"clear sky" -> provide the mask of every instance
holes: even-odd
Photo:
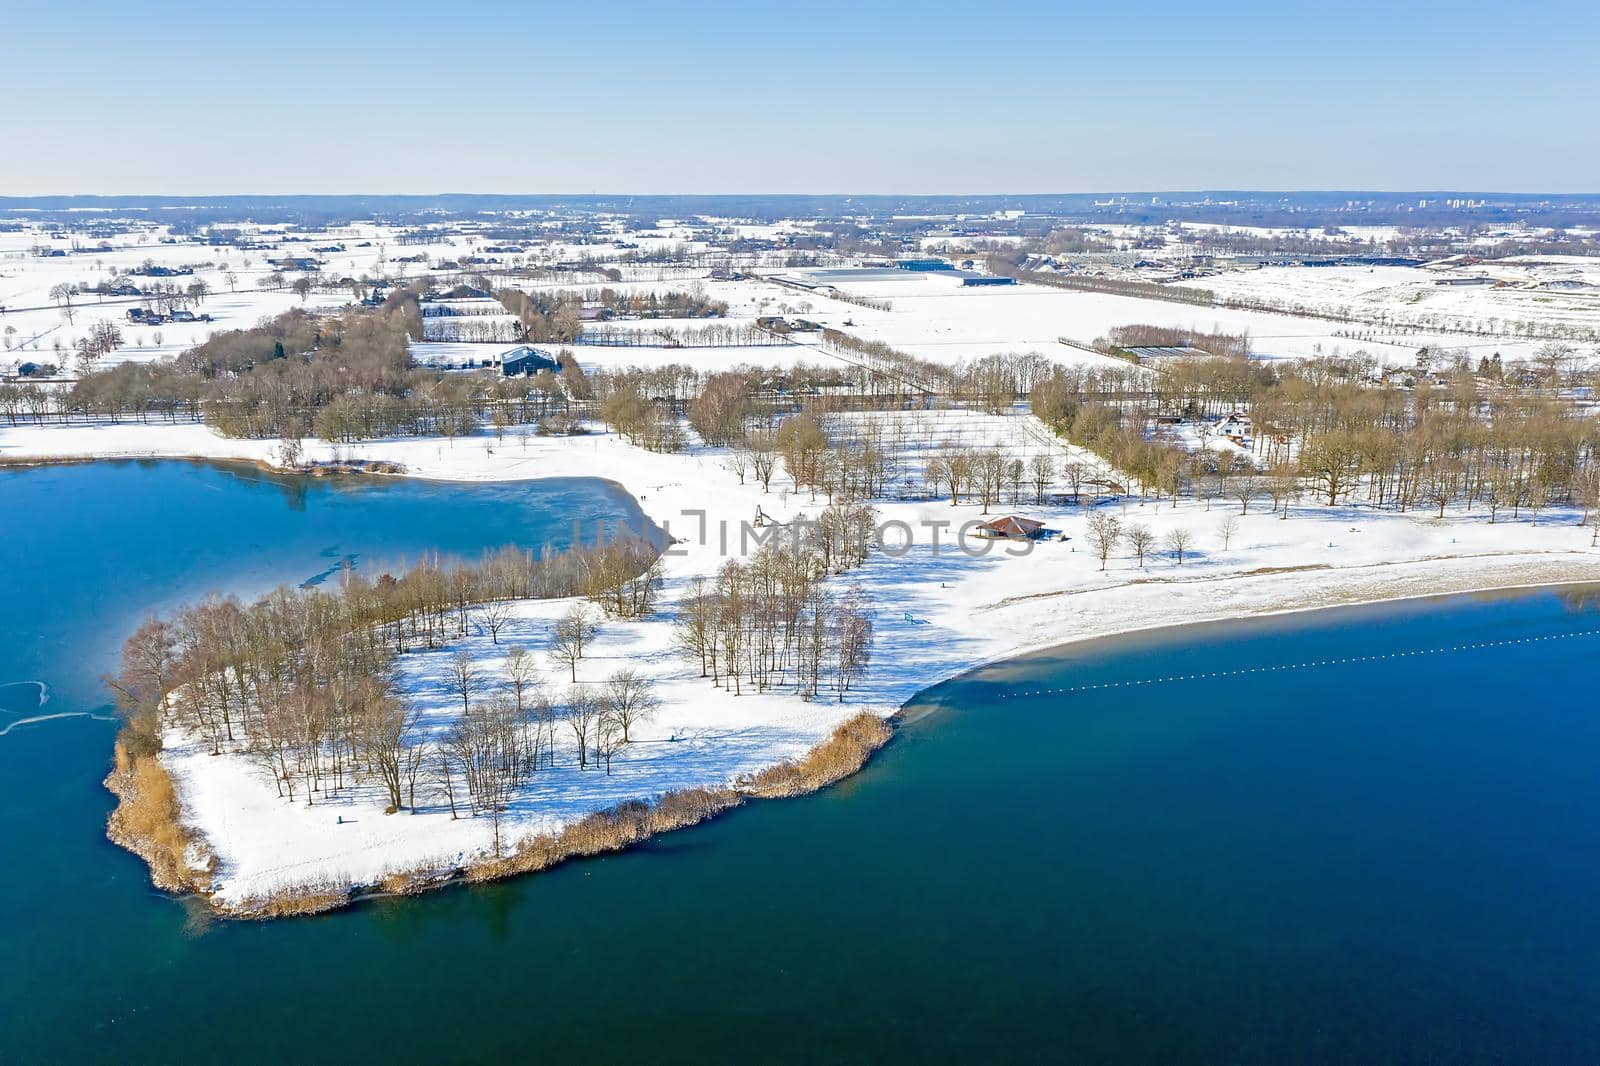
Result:
[[[984,193],[1226,188],[1600,191],[1600,2],[1367,2],[942,2],[501,2],[171,2],[6,0],[0,15],[0,194],[789,192]]]

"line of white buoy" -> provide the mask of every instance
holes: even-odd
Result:
[[[1376,662],[1588,637],[1600,636],[1600,629],[1557,634],[1467,643],[1439,647],[1315,660],[1304,662],[1250,667],[1140,679],[1104,682],[1084,685],[1033,689],[1000,695],[1002,699],[1069,694],[1181,682],[1293,671],[1331,666]]]

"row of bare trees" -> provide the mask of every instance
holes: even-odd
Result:
[[[1354,502],[1400,511],[1428,508],[1442,516],[1449,506],[1516,515],[1558,504],[1600,507],[1600,428],[1582,401],[1551,389],[1509,389],[1464,369],[1441,382],[1431,378],[1407,387],[1364,380],[1336,362],[1317,361],[1266,373],[1231,360],[1198,360],[1186,369],[1180,391],[1131,393],[1089,375],[1064,371],[1039,384],[1032,395],[1033,411],[1060,434],[1126,475],[1143,494],[1234,497],[1246,512],[1255,498],[1271,496],[1274,508],[1287,515],[1287,503],[1306,491],[1328,506]],[[1193,450],[1164,432],[1167,423],[1185,419],[1200,448]],[[1239,417],[1231,424],[1215,417],[1218,403]],[[1176,395],[1188,396],[1174,416],[1163,413]]]
[[[398,658],[417,647],[442,648],[476,629],[496,643],[510,619],[509,600],[587,592],[610,607],[639,610],[639,578],[621,567],[655,561],[638,542],[620,541],[612,545],[536,556],[508,547],[472,567],[429,560],[399,576],[385,575],[373,582],[348,572],[336,592],[282,588],[249,605],[217,595],[141,626],[125,644],[120,672],[110,680],[125,718],[124,745],[137,758],[158,752],[162,727],[174,724],[206,742],[213,754],[240,750],[269,770],[281,797],[309,804],[370,780],[381,783],[390,810],[417,808],[418,795],[442,795],[452,812],[493,817],[498,849],[500,813],[533,771],[555,765],[558,729],[572,735],[578,769],[610,764],[658,705],[650,683],[632,670],[617,671],[599,685],[574,685],[559,699],[548,694],[532,656],[521,646],[508,646],[499,671],[463,650],[448,659],[445,684],[461,701],[461,715],[445,729],[423,730],[416,707],[396,683]],[[581,604],[556,624],[551,643],[552,660],[577,662],[594,632],[593,616]]]
[[[398,795],[392,782],[399,779],[407,788],[406,803],[415,813],[415,767],[432,767],[434,785],[456,818],[465,805],[468,816],[488,815],[492,823],[496,856],[502,852],[502,816],[537,773],[558,768],[558,750],[570,753],[575,770],[601,769],[610,776],[614,758],[635,739],[636,729],[653,718],[661,705],[652,682],[632,668],[614,670],[602,684],[572,684],[559,693],[546,686],[530,653],[518,645],[507,650],[496,677],[484,663],[467,652],[457,652],[450,661],[447,683],[462,700],[462,713],[442,733],[432,737],[417,735],[396,745],[398,776],[386,766],[382,773],[392,801]],[[580,607],[574,609],[581,625],[589,625]]]
[[[744,560],[729,559],[713,579],[695,578],[681,604],[675,626],[675,643],[682,654],[699,663],[703,675],[741,695],[747,688],[759,692],[787,688],[811,700],[827,690],[842,702],[870,664],[873,638],[872,614],[858,585],[840,594],[824,584],[827,573],[851,569],[865,558],[862,527],[870,537],[870,518],[839,539],[856,546],[842,555],[824,546],[830,537],[825,521],[807,532],[799,530],[770,539]]]
[[[1055,457],[1047,452],[1035,452],[1025,460],[997,447],[977,447],[956,441],[944,441],[924,465],[924,480],[930,492],[947,494],[952,505],[959,505],[963,494],[979,503],[985,515],[1008,496],[1014,506],[1030,495],[1036,504],[1042,504],[1046,493],[1061,471],[1080,481],[1088,472],[1081,464],[1069,463],[1058,464]]]
[[[416,648],[441,648],[477,629],[496,643],[509,620],[509,601],[584,595],[621,615],[648,611],[659,583],[658,562],[649,543],[627,535],[604,544],[538,553],[510,546],[486,554],[478,564],[449,563],[434,555],[398,575],[386,573],[374,579],[346,570],[336,591],[281,588],[247,606],[232,597],[211,597],[141,627],[125,648],[124,673],[112,680],[145,742],[154,745],[162,722],[150,712],[182,713],[184,724],[209,740],[214,751],[235,738],[235,726],[262,713],[267,699],[280,692],[288,664],[339,675],[337,680],[307,688],[307,696],[361,688],[366,678],[381,686],[397,656]],[[183,691],[181,706],[173,704],[173,692]]]

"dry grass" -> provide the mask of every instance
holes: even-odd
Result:
[[[873,753],[891,738],[893,729],[889,722],[871,713],[863,712],[841,724],[829,739],[812,750],[800,760],[786,762],[767,769],[740,783],[741,791],[762,798],[790,797],[812,792],[856,773]]]
[[[479,882],[545,869],[564,860],[621,850],[659,833],[696,824],[740,804],[744,797],[776,798],[797,796],[815,791],[859,771],[870,755],[892,736],[891,724],[865,711],[839,725],[831,737],[798,760],[783,763],[739,782],[737,788],[689,789],[665,793],[652,802],[634,801],[587,816],[558,833],[526,839],[510,856],[474,865],[464,872],[467,881]]]
[[[331,460],[312,463],[295,471],[314,477],[322,477],[346,474],[402,474],[406,471],[403,465],[396,462],[384,460]],[[280,470],[285,468],[272,468]]]
[[[80,465],[95,461],[92,457],[56,456],[2,456],[0,460],[0,469],[19,469],[49,466]]]
[[[803,756],[742,780],[733,788],[686,789],[662,794],[653,801],[635,800],[587,816],[557,833],[526,838],[504,857],[485,860],[458,871],[436,862],[388,874],[375,886],[386,895],[412,895],[459,878],[474,884],[546,869],[568,859],[619,851],[661,833],[703,822],[743,802],[746,797],[781,798],[810,793],[855,773],[894,733],[889,722],[865,711],[839,725],[830,738]],[[184,862],[195,842],[181,824],[181,812],[169,777],[155,757],[133,758],[119,739],[116,755],[117,768],[106,784],[122,800],[111,818],[110,837],[148,861],[155,884],[170,891],[199,891],[214,910],[232,917],[262,919],[314,914],[347,905],[358,897],[350,887],[322,881],[280,887],[264,897],[228,904],[206,895],[207,886]]]
[[[511,855],[473,865],[463,872],[469,882],[481,882],[545,869],[564,860],[620,850],[663,832],[701,822],[740,803],[740,794],[730,789],[688,789],[663,794],[655,802],[633,801],[587,816],[556,834],[546,834],[526,839]]]
[[[351,891],[346,887],[329,884],[309,884],[289,887],[276,891],[264,898],[250,900],[238,905],[224,908],[212,901],[212,905],[230,916],[263,919],[312,915],[340,908],[352,901]]]
[[[393,872],[385,875],[378,883],[378,888],[384,895],[408,895],[417,894],[441,880],[441,875],[435,867],[405,871]]]
[[[107,838],[139,855],[150,866],[153,882],[166,890],[178,892],[206,890],[215,861],[182,823],[182,814],[170,776],[155,756],[135,757],[120,737],[114,748],[114,770],[104,784],[120,801],[108,819]],[[189,862],[191,855],[204,855],[204,861],[196,867]]]
[[[280,885],[264,895],[233,902],[225,902],[206,892],[199,893],[199,897],[211,914],[244,919],[267,919],[311,915],[337,909],[351,903],[355,897],[353,887],[323,879]]]

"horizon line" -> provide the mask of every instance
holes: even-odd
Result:
[[[71,192],[20,194],[0,194],[0,203],[57,199],[110,199],[182,200],[206,198],[305,198],[350,199],[354,198],[431,199],[459,197],[494,198],[624,199],[633,198],[838,198],[917,199],[964,198],[972,199],[1161,196],[1268,195],[1432,196],[1533,197],[1600,197],[1600,190],[1526,190],[1459,188],[1414,188],[1304,187],[1219,187],[1183,188],[1110,189],[1070,191],[924,192],[826,191],[788,192],[741,191],[737,192],[657,192],[623,191],[563,192],[502,192],[462,190],[425,192],[271,192],[225,191],[169,193],[137,192]]]

